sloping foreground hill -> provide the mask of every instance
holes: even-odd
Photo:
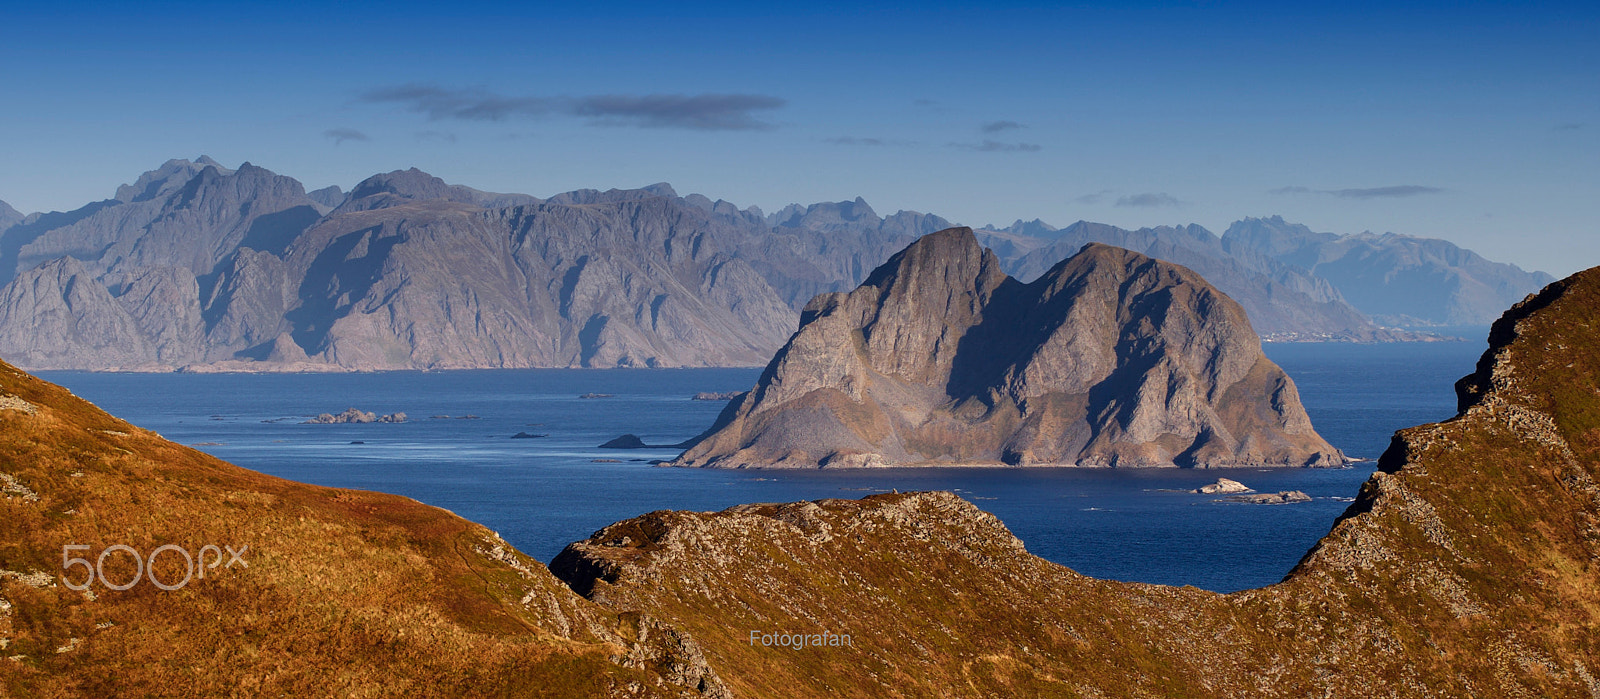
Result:
[[[551,568],[586,596],[615,610],[649,613],[692,635],[735,696],[1402,697],[1600,697],[1600,364],[1599,267],[1553,285],[1512,309],[1496,324],[1477,372],[1460,383],[1461,415],[1449,421],[1402,430],[1351,508],[1281,584],[1225,596],[1200,590],[1094,580],[1031,556],[998,520],[948,493],[891,494],[861,500],[741,506],[718,513],[658,512],[611,526],[559,554]],[[808,640],[779,647],[782,634],[820,636],[823,646]]]
[[[613,614],[575,595],[538,563],[520,554],[486,528],[407,498],[297,484],[234,467],[108,416],[68,391],[0,365],[0,697],[109,696],[652,696],[717,695],[718,682],[698,659],[692,642],[642,616]],[[156,548],[170,543],[214,567],[175,590],[162,590],[147,578],[123,592],[96,581],[84,593],[69,588],[87,577],[83,564],[73,564],[62,577],[64,545],[89,545],[65,555],[96,562],[104,549],[121,543],[148,558]],[[121,587],[135,576],[133,557],[120,549],[99,562],[106,582]],[[172,588],[185,579],[184,555],[170,550],[155,556],[155,579]],[[204,545],[244,549],[240,564],[226,551],[201,554]]]

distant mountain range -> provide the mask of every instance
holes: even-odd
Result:
[[[306,192],[301,182],[246,163],[235,170],[203,157],[173,160],[119,188],[114,197],[67,212],[22,215],[0,202],[0,356],[28,368],[246,370],[430,369],[484,367],[732,366],[764,364],[796,329],[800,309],[817,293],[847,290],[916,238],[954,225],[936,215],[904,211],[882,218],[863,200],[790,206],[772,214],[695,194],[680,196],[666,183],[633,190],[579,190],[549,197],[493,193],[451,184],[414,169],[372,176],[346,192],[337,186]],[[1106,243],[1190,267],[1243,306],[1256,330],[1268,340],[1402,340],[1417,336],[1387,327],[1483,323],[1551,278],[1487,260],[1444,241],[1394,236],[1318,234],[1275,218],[1240,220],[1221,238],[1198,226],[1128,230],[1083,221],[1059,230],[1037,220],[975,231],[1009,274],[1028,282],[1090,242]]]

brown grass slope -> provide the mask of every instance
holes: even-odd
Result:
[[[1600,307],[1599,267],[1553,285],[1509,311],[1494,329],[1478,371],[1458,384],[1463,412],[1453,420],[1402,430],[1349,511],[1281,584],[1225,596],[1200,590],[1093,580],[1030,555],[999,521],[949,493],[880,495],[861,500],[742,506],[719,513],[658,512],[614,525],[565,550],[551,569],[591,598],[613,609],[649,613],[693,635],[735,696],[1396,697],[1600,697]],[[852,646],[797,649],[750,644],[749,632],[848,635]]]
[[[111,417],[62,389],[0,364],[0,606],[0,697],[101,696],[677,696],[717,685],[696,658],[693,643],[647,618],[606,612],[572,593],[538,563],[514,550],[491,531],[444,511],[403,497],[302,485],[234,467]],[[245,566],[219,567],[177,591],[162,591],[146,579],[125,592],[95,584],[88,594],[67,589],[61,577],[63,545],[88,544],[91,561],[110,545],[126,544],[146,556],[159,545],[174,544],[196,553],[204,545],[247,547]],[[118,552],[106,558],[105,578],[119,585],[134,575],[132,558]],[[183,557],[168,552],[157,559],[157,578],[171,585],[184,578]],[[85,577],[77,566],[67,575],[74,584]]]

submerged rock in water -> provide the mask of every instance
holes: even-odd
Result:
[[[544,438],[549,436],[546,434],[536,434],[520,431],[510,437],[513,439],[525,439]]]
[[[1277,493],[1269,493],[1234,495],[1222,499],[1223,501],[1256,504],[1285,504],[1307,502],[1313,501],[1311,497],[1302,491],[1281,491]]]

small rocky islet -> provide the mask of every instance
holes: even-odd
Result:
[[[323,413],[299,424],[372,424],[376,423],[393,424],[407,422],[407,415],[403,412],[382,415],[352,407],[339,414]]]

